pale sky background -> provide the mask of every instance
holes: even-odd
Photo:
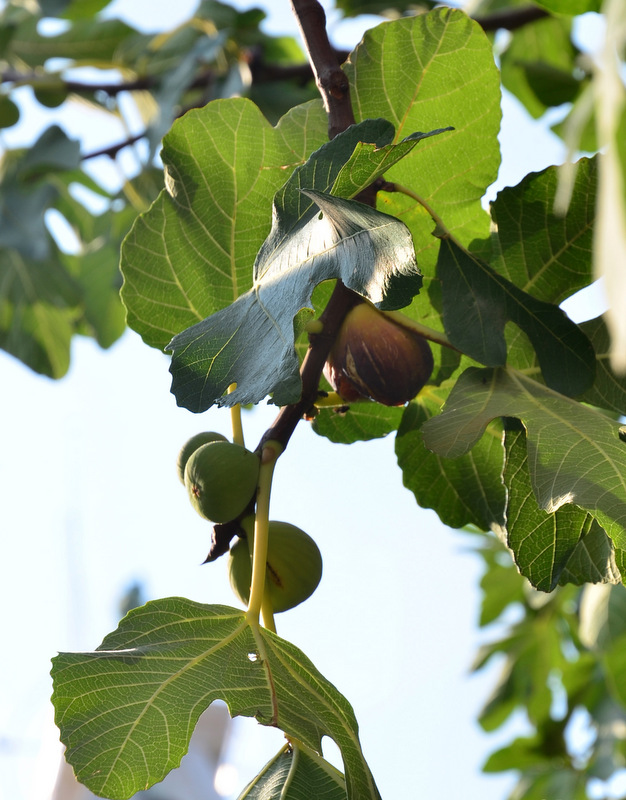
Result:
[[[46,800],[51,790],[61,751],[50,705],[50,658],[59,650],[94,649],[117,623],[119,598],[136,579],[144,584],[148,599],[177,595],[203,602],[237,605],[226,578],[226,559],[200,567],[209,547],[210,527],[194,513],[176,476],[176,454],[187,437],[203,429],[229,433],[229,412],[214,409],[199,417],[177,407],[169,389],[168,357],[144,345],[136,334],[130,331],[106,353],[86,338],[74,341],[70,374],[58,383],[35,375],[0,351],[2,432],[0,455],[0,524],[6,544],[0,591],[3,614],[3,655],[0,665],[0,800]],[[486,736],[474,720],[497,680],[497,666],[471,678],[468,669],[480,644],[496,634],[477,630],[481,560],[471,553],[472,536],[443,527],[433,512],[419,508],[403,484],[393,451],[393,437],[348,447],[330,444],[301,423],[277,469],[271,515],[302,527],[318,541],[324,560],[324,575],[318,591],[303,605],[277,617],[278,633],[298,645],[351,702],[360,725],[363,748],[384,799],[404,797],[503,799],[513,784],[512,776],[485,776],[478,770],[491,750],[509,740],[510,730]],[[498,186],[516,184],[526,173],[563,160],[562,144],[540,125],[531,124],[514,100],[504,98],[503,166]],[[281,733],[260,727],[252,720],[236,720],[228,755],[239,774],[233,798],[282,744]],[[168,27],[187,18],[197,3],[190,1],[119,0],[107,10],[137,24]],[[236,2],[243,9],[258,4],[269,12],[268,32],[295,34],[287,3],[270,0],[257,3]],[[253,448],[275,415],[275,408],[263,404],[243,417],[247,442]],[[331,14],[329,28],[334,44],[351,48],[376,18],[338,25]],[[122,135],[96,115],[83,140],[85,152],[119,140]],[[83,107],[63,116],[63,125],[70,136],[84,131],[87,111]],[[40,129],[33,124],[3,137],[9,146],[34,141]],[[115,170],[103,159],[91,165],[103,180],[115,181]],[[591,32],[595,16],[587,14],[585,30]],[[39,126],[53,116],[41,114]]]

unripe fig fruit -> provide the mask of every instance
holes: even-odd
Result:
[[[184,478],[185,468],[188,460],[195,450],[204,444],[215,441],[227,441],[226,437],[219,433],[215,432],[200,432],[191,437],[183,446],[178,453],[177,462],[177,469],[180,480],[184,485]]]
[[[322,557],[316,543],[309,535],[297,527],[286,522],[270,521],[269,528],[267,567],[265,589],[268,593],[274,613],[279,613],[294,607],[308,598],[318,586],[322,573]],[[247,605],[249,600],[252,571],[252,562],[248,540],[240,538],[231,546],[228,560],[229,578],[234,592],[241,601]],[[249,538],[253,542],[253,531],[249,531]]]
[[[213,441],[201,446],[192,453],[187,462],[185,469],[185,483],[191,503],[199,514],[214,523],[225,523],[237,518],[245,509],[255,495],[260,465],[260,460],[256,455],[240,445],[222,441]]]
[[[368,302],[361,302],[349,311],[344,321],[324,367],[324,374],[337,393],[348,403],[367,398],[388,406],[402,405],[412,399],[428,381],[433,369],[433,357],[427,340],[412,329],[383,314]]]

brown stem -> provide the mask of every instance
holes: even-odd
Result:
[[[362,301],[361,297],[346,287],[342,282],[338,281],[329,301],[320,318],[323,327],[320,333],[310,335],[310,344],[301,367],[302,393],[301,398],[297,403],[281,408],[273,424],[264,434],[257,450],[260,453],[265,442],[272,440],[277,441],[285,448],[298,423],[313,407],[318,395],[319,380],[325,363],[344,318],[352,307]]]
[[[96,151],[92,151],[80,156],[83,161],[103,156],[114,158],[118,152],[125,148],[134,144],[144,138],[148,134],[144,133],[132,136],[121,142],[106,147]]]
[[[483,17],[476,17],[475,19],[485,32],[499,30],[497,29],[515,30],[540,19],[550,16],[548,11],[535,6],[527,6],[527,7],[507,9],[494,12]]]
[[[309,59],[329,119],[329,140],[356,122],[350,101],[348,79],[341,69],[336,52],[329,41],[326,29],[326,18],[324,10],[317,0],[291,0],[293,10],[302,34]]]
[[[339,64],[337,53],[329,43],[325,23],[325,12],[317,0],[292,0],[292,7],[302,33],[308,55],[328,116],[328,129],[330,140],[355,122],[350,100],[349,83]],[[280,410],[273,424],[262,437],[258,450],[262,450],[264,443],[270,440],[278,441],[284,450],[299,421],[312,409],[318,396],[318,386],[325,362],[344,318],[348,312],[361,298],[345,286],[342,281],[338,281],[327,305],[320,318],[322,332],[310,335],[310,345],[301,366],[302,393],[299,401]],[[357,198],[362,202],[375,206],[375,191],[366,190]]]

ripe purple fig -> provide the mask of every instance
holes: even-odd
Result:
[[[387,406],[399,406],[411,400],[427,382],[433,370],[433,357],[427,340],[415,331],[377,310],[373,305],[365,301],[355,306],[346,316],[324,368],[324,374],[337,393],[347,402],[369,399]]]

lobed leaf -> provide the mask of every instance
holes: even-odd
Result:
[[[300,394],[299,365],[295,350],[294,319],[299,310],[311,307],[312,290],[323,281],[340,278],[346,286],[382,308],[396,308],[407,304],[421,285],[421,276],[416,264],[410,232],[403,223],[362,204],[329,195],[344,164],[352,158],[351,170],[370,184],[391,161],[407,154],[406,142],[401,142],[394,152],[385,146],[393,136],[393,127],[384,120],[370,120],[348,129],[314,153],[275,195],[272,229],[256,256],[253,288],[230,305],[174,337],[168,347],[172,352],[173,391],[178,403],[194,411],[202,411],[214,404],[256,403],[271,393],[278,405],[296,401]],[[354,150],[364,139],[375,142],[377,149]],[[359,187],[351,181],[346,182],[347,192]],[[226,396],[227,387],[237,382],[237,389]],[[420,135],[408,143],[413,147],[424,135]]]
[[[507,352],[504,328],[507,321],[512,321],[524,331],[534,347],[546,383],[555,390],[570,395],[582,394],[592,384],[595,370],[595,356],[592,345],[582,331],[555,305],[539,300],[524,292],[494,270],[487,264],[460,246],[448,235],[441,242],[437,271],[442,287],[444,325],[450,341],[463,352],[487,366],[500,366],[506,364]]]
[[[313,423],[314,431],[335,443],[348,444],[358,441],[366,441],[376,438],[384,437],[391,432],[397,430],[403,415],[404,409],[400,407],[390,407],[371,402],[359,402],[348,405],[347,410],[321,408]]]
[[[124,278],[122,298],[128,312],[128,324],[151,346],[164,349],[174,335],[230,304],[252,286],[252,268],[257,252],[270,229],[272,197],[296,166],[304,162],[310,152],[327,139],[326,123],[320,103],[314,102],[293,110],[274,128],[265,119],[257,107],[248,100],[231,99],[214,102],[202,109],[190,112],[176,122],[164,139],[162,155],[166,174],[166,188],[148,211],[138,217],[122,247],[121,267]]]
[[[68,762],[72,765],[79,780],[99,796],[121,800],[156,783],[181,762],[199,715],[216,699],[225,700],[231,714],[255,717],[261,724],[275,726],[321,756],[321,738],[327,734],[337,742],[344,760],[347,797],[353,800],[379,800],[378,791],[364,759],[358,739],[358,727],[350,704],[316,669],[298,648],[266,630],[249,625],[243,612],[223,606],[207,606],[177,597],[154,601],[130,612],[94,653],[62,653],[53,659],[54,706]]]
[[[346,800],[346,788],[344,776],[316,753],[300,743],[293,743],[281,750],[260,772],[239,796],[237,800],[272,800],[278,797],[284,800]]]
[[[429,387],[407,406],[397,435],[395,447],[398,463],[403,473],[403,484],[413,492],[420,506],[435,510],[444,524],[457,528],[472,524],[483,530],[498,528],[504,525],[505,489],[502,480],[503,455],[502,434],[499,425],[491,425],[488,432],[470,452],[454,460],[442,458],[425,447],[423,439],[422,427],[426,421],[440,412],[448,391],[442,388]]]
[[[539,508],[533,494],[528,467],[525,434],[519,431],[507,431],[505,436],[506,458],[503,476],[507,491],[506,525],[508,546],[512,551],[519,570],[536,589],[551,592],[559,583],[619,583],[621,578],[611,541],[592,515],[573,504],[564,505],[551,514]]]
[[[423,427],[424,441],[427,447],[443,457],[454,458],[468,452],[480,438],[491,420],[501,416],[521,418],[527,432],[528,460],[532,489],[540,508],[552,513],[567,503],[573,503],[588,510],[605,530],[620,551],[626,548],[626,445],[620,438],[618,424],[594,409],[583,405],[548,388],[513,370],[468,368],[459,379],[451,394],[441,415],[426,422]]]
[[[429,140],[400,164],[386,171],[386,180],[399,182],[424,198],[464,244],[488,236],[489,220],[480,203],[486,189],[496,179],[500,158],[498,135],[501,117],[500,100],[500,77],[493,59],[492,45],[479,25],[458,9],[438,8],[430,12],[384,23],[368,31],[348,60],[345,69],[351,83],[351,97],[357,119],[382,117],[391,121],[396,129],[396,142],[416,130],[428,130],[451,126],[455,130]],[[409,197],[395,193],[379,196],[379,208],[403,219],[412,232],[421,269],[427,277],[433,276],[436,257],[436,240],[431,239],[432,220],[422,207]]]
[[[582,158],[577,162],[571,201],[565,215],[555,214],[554,207],[559,178],[559,167],[550,167],[540,172],[527,175],[517,186],[504,188],[491,205],[491,213],[496,233],[491,237],[495,244],[493,258],[488,259],[493,269],[527,293],[540,300],[558,304],[592,281],[592,257],[594,224],[596,219],[596,193],[598,176],[597,159]]]

